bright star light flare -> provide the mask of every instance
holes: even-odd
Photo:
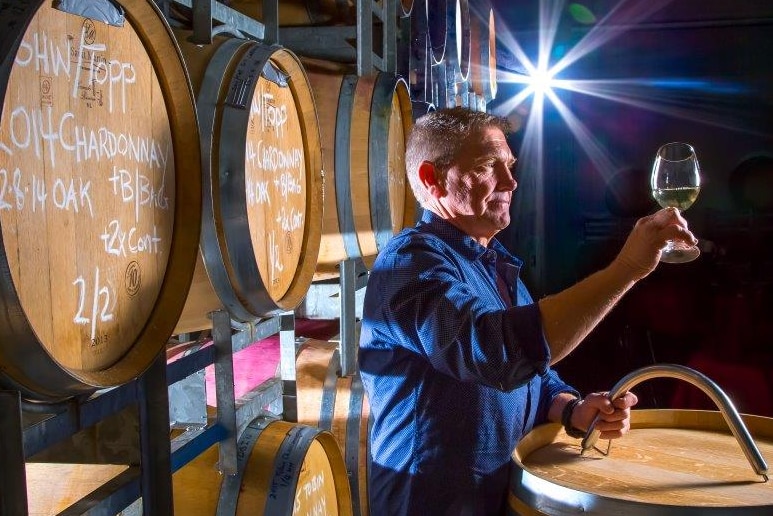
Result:
[[[512,54],[517,64],[508,73],[500,70],[499,83],[522,84],[522,90],[493,109],[497,114],[507,116],[528,103],[528,116],[524,128],[521,155],[541,156],[543,146],[543,114],[547,100],[551,103],[595,167],[603,177],[610,178],[620,167],[586,126],[559,97],[558,93],[563,90],[635,107],[669,116],[732,129],[743,132],[752,132],[741,126],[729,127],[727,113],[717,106],[697,106],[693,98],[707,92],[728,94],[739,93],[739,89],[716,80],[705,80],[649,77],[620,79],[571,79],[573,65],[592,52],[620,37],[674,0],[622,0],[605,16],[588,29],[586,34],[554,63],[550,63],[562,14],[565,8],[565,0],[540,0],[537,60],[531,59],[513,34],[505,30],[498,30],[499,44]],[[532,161],[531,165],[541,174],[542,168]]]

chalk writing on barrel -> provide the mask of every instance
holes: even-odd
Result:
[[[88,27],[83,26],[77,40],[77,45],[73,47],[70,39],[66,38],[61,43],[51,40],[46,33],[30,32],[20,44],[15,60],[15,65],[19,67],[34,65],[36,71],[55,76],[65,75],[73,80],[72,97],[77,98],[81,79],[90,89],[96,85],[107,86],[108,94],[108,110],[113,113],[115,105],[120,102],[121,113],[127,113],[127,88],[137,81],[136,70],[132,63],[115,60],[108,60],[99,54],[108,50],[105,43],[88,43]],[[73,57],[71,59],[63,59],[65,55]]]
[[[246,192],[248,205],[263,204],[271,205],[268,189],[269,181],[254,181],[249,177],[245,180],[246,186]]]
[[[123,228],[119,220],[111,220],[99,238],[103,241],[105,252],[111,255],[127,257],[129,255],[134,255],[143,253],[156,254],[160,253],[160,243],[162,239],[158,234],[157,228],[154,223],[152,231],[143,233],[133,226],[128,229]]]
[[[159,75],[165,46],[148,45],[153,39],[130,20],[119,28],[62,12],[48,3],[35,10],[26,9],[21,22],[37,11],[26,26],[19,26],[13,53],[8,56],[7,88],[0,97],[0,216],[9,274],[23,310],[40,341],[59,340],[51,355],[60,363],[94,370],[103,362],[92,357],[99,354],[111,364],[123,353],[126,346],[146,330],[139,318],[152,312],[156,303],[165,300],[162,282],[178,228],[175,208],[183,205],[176,202],[175,144],[179,139],[170,126],[170,93],[166,73]]]
[[[327,514],[327,502],[325,494],[325,473],[321,471],[313,475],[305,482],[297,488],[294,501],[293,514],[301,514],[301,510],[305,511],[302,514],[317,516],[323,516]]]
[[[113,320],[115,304],[115,292],[108,279],[105,284],[101,283],[100,270],[97,266],[94,272],[94,276],[87,281],[83,276],[79,276],[72,282],[78,291],[78,307],[73,321],[78,325],[91,325],[90,338],[92,342],[97,342],[96,337],[97,322],[107,322]]]
[[[297,211],[295,207],[291,207],[289,211],[283,206],[280,207],[279,213],[276,219],[277,224],[285,231],[295,231],[303,227],[304,216],[304,212]]]
[[[294,259],[296,235],[304,230],[305,216],[305,153],[294,138],[285,136],[286,128],[291,126],[298,120],[293,105],[284,102],[289,91],[266,79],[261,79],[252,100],[245,152],[245,186],[248,206],[272,206],[272,210],[258,210],[254,212],[257,219],[255,223],[266,234],[267,259],[262,266],[267,282],[272,288],[280,288],[289,268],[285,265],[285,261]],[[260,239],[253,237],[256,242]]]
[[[91,181],[79,177],[63,178],[55,178],[49,190],[44,180],[36,175],[31,175],[31,180],[26,180],[20,168],[16,167],[11,175],[6,169],[0,169],[0,210],[8,210],[15,209],[22,212],[28,204],[26,199],[28,194],[32,200],[30,209],[34,212],[45,212],[45,205],[50,201],[57,209],[77,213],[84,211],[94,218],[93,204],[91,198]]]
[[[246,158],[249,163],[254,169],[271,171],[290,170],[299,169],[304,163],[304,155],[300,148],[292,148],[286,149],[271,145],[264,144],[263,140],[259,140],[256,146],[252,141],[247,141]]]
[[[274,271],[282,272],[284,269],[283,263],[281,259],[280,247],[277,243],[276,235],[275,231],[271,231],[268,235],[269,239],[269,262],[271,267],[270,270],[270,281],[273,285],[279,282],[280,278],[273,275]]]
[[[140,208],[146,206],[163,210],[169,209],[169,200],[165,193],[165,185],[162,177],[158,189],[146,175],[140,173],[138,168],[135,168],[133,173],[127,170],[113,166],[112,173],[108,180],[112,185],[113,192],[123,203],[133,203],[134,207],[136,221],[140,220]]]
[[[262,86],[257,94],[253,96],[250,112],[250,126],[253,130],[256,129],[255,122],[255,114],[259,122],[261,131],[265,131],[270,129],[276,131],[277,137],[281,138],[284,134],[284,128],[287,122],[287,107],[283,105],[278,106],[274,105],[274,94],[264,91]]]
[[[56,120],[53,107],[31,108],[21,105],[15,107],[8,117],[8,140],[0,139],[0,150],[10,156],[17,150],[33,148],[38,159],[42,159],[44,145],[48,151],[47,156],[51,165],[56,166],[57,148],[74,155],[76,162],[110,160],[120,156],[141,164],[148,164],[160,170],[166,170],[172,145],[169,141],[159,141],[154,138],[145,136],[113,131],[105,127],[94,129],[75,123],[75,115],[71,112],[65,112]]]

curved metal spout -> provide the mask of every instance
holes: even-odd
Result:
[[[726,394],[713,381],[703,374],[685,366],[674,364],[659,364],[638,369],[622,378],[612,389],[608,394],[608,398],[613,401],[636,385],[651,378],[664,377],[674,378],[686,381],[699,388],[712,399],[719,408],[724,418],[755,472],[767,481],[768,468],[765,461],[733,404]],[[595,429],[599,416],[597,416],[588,429],[582,443],[582,453],[594,446],[599,438],[601,432]]]

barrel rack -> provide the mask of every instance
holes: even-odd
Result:
[[[54,403],[26,402],[18,391],[0,389],[0,516],[28,515],[26,460],[57,445],[125,410],[136,410],[138,448],[121,451],[131,456],[125,471],[63,510],[60,514],[114,515],[118,513],[167,514],[173,514],[172,474],[214,444],[219,443],[221,471],[225,474],[235,474],[237,459],[236,441],[239,430],[259,413],[279,414],[289,422],[297,419],[295,396],[295,358],[299,343],[295,339],[294,312],[288,312],[247,324],[233,322],[228,313],[222,310],[211,313],[213,346],[202,346],[168,364],[162,351],[149,369],[133,381],[108,389]],[[339,48],[343,61],[356,57],[358,76],[376,71],[394,71],[396,67],[397,0],[384,0],[380,4],[369,0],[356,0],[356,25],[328,30],[319,26],[309,30],[298,28],[278,30],[278,0],[264,0],[264,19],[262,23],[213,0],[153,0],[168,18],[171,3],[192,9],[195,43],[210,44],[215,33],[224,31],[271,43],[281,43],[292,50],[314,35],[318,48]],[[268,380],[236,402],[234,388],[233,353],[276,333],[280,336],[280,377]],[[339,297],[341,376],[354,374],[356,366],[356,336],[355,293],[367,284],[367,276],[359,259],[340,262]],[[214,418],[207,414],[203,369],[214,364],[217,407]],[[372,49],[375,25],[381,39],[380,52],[367,52],[362,49]],[[344,41],[356,37],[356,49]],[[77,457],[78,449],[64,453]],[[173,438],[169,431],[175,428],[179,430]]]
[[[0,442],[0,512],[4,516],[27,514],[28,506],[25,467],[25,459],[129,407],[136,407],[139,415],[139,460],[110,482],[72,505],[60,514],[115,515],[141,497],[144,514],[172,514],[171,474],[216,442],[221,442],[221,463],[225,472],[235,470],[236,453],[235,446],[237,410],[234,398],[232,353],[256,341],[278,332],[281,339],[294,341],[293,314],[283,315],[262,321],[248,331],[242,330],[232,335],[230,318],[224,311],[213,312],[213,344],[167,365],[164,352],[145,373],[136,380],[108,390],[98,392],[86,399],[72,399],[56,404],[43,405],[22,401],[19,392],[0,391],[0,432],[4,437]],[[184,432],[170,441],[170,401],[168,388],[190,377],[212,363],[216,371],[216,395],[218,402],[216,417],[198,424],[188,423]],[[249,417],[249,412],[266,405],[279,396],[280,383],[273,381],[261,386],[239,410],[239,417]]]

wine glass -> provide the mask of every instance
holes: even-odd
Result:
[[[658,149],[651,176],[651,188],[654,199],[663,207],[673,207],[682,211],[688,209],[697,198],[700,190],[700,167],[693,147],[687,143],[679,142],[672,142],[663,145]],[[690,246],[682,242],[673,241],[669,240],[662,251],[660,261],[668,263],[682,263],[692,261],[700,255],[699,249],[695,246]]]

